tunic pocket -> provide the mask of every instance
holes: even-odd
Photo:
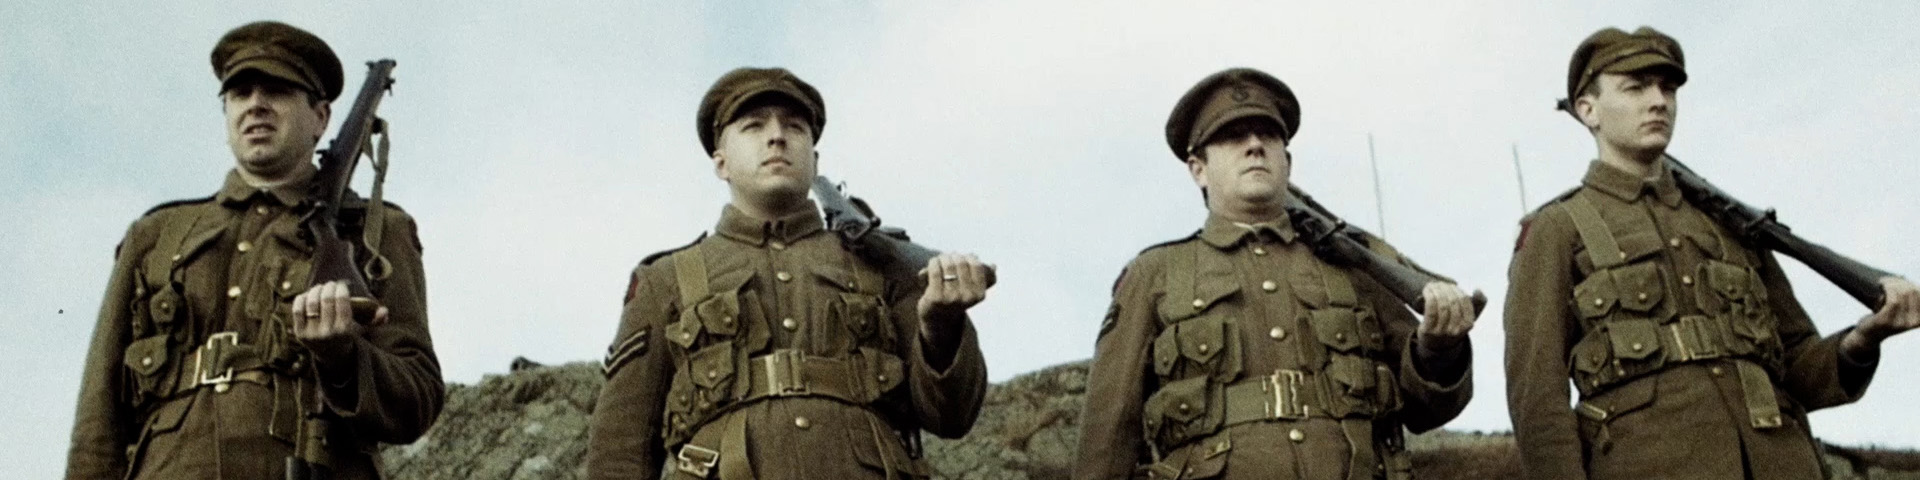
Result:
[[[159,334],[131,342],[124,352],[123,365],[133,373],[132,378],[135,383],[134,404],[139,405],[160,396],[164,386],[159,384],[170,358],[171,336],[164,334]]]
[[[1215,412],[1210,378],[1195,377],[1168,383],[1148,398],[1143,407],[1143,423],[1145,438],[1156,439],[1163,448],[1176,446],[1190,438],[1210,434],[1217,430],[1223,417]]]

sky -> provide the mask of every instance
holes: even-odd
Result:
[[[1920,31],[1920,2],[1392,2],[1055,2],[551,2],[203,2],[185,7],[164,2],[29,1],[0,2],[0,249],[0,379],[1,464],[11,478],[49,478],[61,471],[83,359],[118,239],[132,221],[156,203],[211,194],[231,167],[208,53],[225,30],[260,18],[286,21],[323,36],[346,63],[349,89],[359,85],[367,59],[395,58],[397,84],[381,109],[395,140],[386,195],[416,217],[425,251],[432,333],[447,381],[470,383],[505,370],[515,355],[550,363],[598,359],[612,339],[627,274],[647,254],[685,244],[712,227],[727,196],[696,139],[693,119],[699,98],[718,75],[738,66],[785,66],[822,91],[829,115],[820,137],[821,170],[871,202],[883,218],[934,248],[976,253],[999,268],[1000,283],[973,312],[993,380],[1089,356],[1114,276],[1143,247],[1192,233],[1206,216],[1193,185],[1165,146],[1161,130],[1174,101],[1200,77],[1231,66],[1258,67],[1288,82],[1303,104],[1293,180],[1352,223],[1385,234],[1401,251],[1502,303],[1517,221],[1525,212],[1577,183],[1595,152],[1590,135],[1551,105],[1563,95],[1567,60],[1578,41],[1600,27],[1652,25],[1677,38],[1688,56],[1673,155],[1751,204],[1774,207],[1796,233],[1887,271],[1919,275],[1920,207],[1908,187],[1920,183]],[[1904,401],[1919,393],[1920,333],[1886,342],[1881,371],[1864,401],[1813,414],[1814,434],[1835,443],[1920,447],[1920,412]],[[1506,430],[1499,308],[1491,308],[1473,332],[1477,397],[1450,429]],[[1867,310],[1796,262],[1785,260],[1794,288],[1823,333],[1850,326]]]

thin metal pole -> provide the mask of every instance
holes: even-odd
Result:
[[[1383,197],[1373,135],[1369,131],[1368,136],[1369,157],[1373,172],[1374,191],[1375,191],[1379,235],[1383,239],[1387,237],[1385,222]]]
[[[1529,203],[1527,197],[1520,159],[1517,149],[1517,142],[1512,147],[1512,155],[1520,197],[1520,206],[1522,214],[1525,214],[1528,210]]]

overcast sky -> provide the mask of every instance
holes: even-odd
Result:
[[[1293,179],[1353,223],[1385,233],[1403,252],[1503,302],[1506,268],[1523,209],[1514,156],[1524,171],[1527,210],[1577,183],[1594,151],[1590,136],[1551,105],[1562,93],[1568,56],[1582,37],[1603,26],[1652,25],[1678,38],[1689,61],[1673,154],[1751,204],[1776,207],[1796,232],[1887,271],[1920,275],[1918,203],[1908,187],[1920,182],[1920,30],[1920,2],[1859,2],[1439,2],[834,2],[805,8],[789,2],[370,2],[335,7],[289,2],[30,2],[0,2],[0,268],[0,426],[0,462],[13,478],[49,478],[61,471],[81,365],[117,241],[129,223],[158,202],[211,194],[231,165],[207,54],[222,32],[251,20],[281,19],[325,37],[346,64],[349,89],[358,86],[366,59],[397,58],[397,85],[381,111],[395,132],[388,196],[417,217],[425,252],[434,342],[448,381],[469,382],[503,371],[516,354],[551,363],[597,359],[611,340],[628,272],[645,254],[685,244],[713,225],[726,196],[695,136],[693,114],[704,89],[723,72],[742,65],[788,67],[823,92],[829,116],[819,144],[822,173],[847,182],[887,219],[935,248],[975,252],[1000,268],[1001,283],[974,313],[994,380],[1089,356],[1114,275],[1140,248],[1196,230],[1206,214],[1189,179],[1167,151],[1160,132],[1175,99],[1202,76],[1233,65],[1264,69],[1290,84],[1304,105]],[[1866,400],[1813,415],[1815,434],[1838,443],[1920,447],[1920,339],[1918,333],[1891,340]],[[1450,428],[1506,431],[1499,312],[1492,307],[1475,330],[1477,399]],[[1823,333],[1854,323],[1866,309],[1789,259],[1789,276]],[[1368,162],[1370,134],[1379,164],[1380,204]]]

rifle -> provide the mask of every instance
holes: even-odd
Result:
[[[341,237],[338,226],[341,206],[344,202],[352,175],[373,134],[384,132],[384,121],[375,116],[378,105],[393,83],[391,72],[397,64],[393,59],[384,59],[367,63],[370,70],[338,134],[319,155],[319,170],[315,177],[312,192],[316,212],[305,219],[305,225],[315,241],[309,285],[317,285],[332,281],[344,281],[349,288],[355,321],[364,324],[370,322],[379,305],[372,297],[362,272],[355,264],[353,242]]]
[[[863,199],[845,194],[845,184],[836,185],[825,176],[815,176],[811,189],[822,209],[827,229],[834,232],[841,237],[843,245],[867,261],[877,266],[889,278],[917,277],[919,270],[925,267],[928,261],[939,255],[939,251],[912,242],[903,229],[883,225]],[[994,269],[988,269],[986,281],[989,287],[997,281]]]
[[[1425,303],[1423,291],[1426,284],[1442,280],[1434,275],[1402,264],[1395,259],[1386,258],[1366,246],[1363,242],[1365,232],[1334,215],[1297,186],[1289,184],[1289,195],[1283,208],[1319,257],[1334,263],[1358,268],[1390,291],[1395,296],[1414,309],[1423,311]],[[1483,311],[1487,302],[1486,296],[1476,288],[1471,297],[1474,312],[1476,316]]]
[[[397,63],[389,58],[368,62],[369,72],[339,132],[319,154],[319,169],[315,177],[311,193],[315,209],[302,221],[315,242],[309,286],[334,281],[344,281],[349,289],[354,320],[364,325],[370,323],[380,305],[372,296],[361,270],[355,263],[353,243],[339,233],[340,214],[352,175],[373,134],[384,134],[386,123],[375,115],[378,105],[393,83],[391,73]],[[324,443],[326,418],[315,416],[316,408],[307,411],[295,443],[296,451],[286,459],[285,477],[289,480],[317,480],[331,477],[326,459],[331,458]],[[377,192],[373,202],[381,201]]]
[[[1740,201],[1720,190],[1675,158],[1666,156],[1677,184],[1685,198],[1716,221],[1739,236],[1745,243],[1780,252],[1798,260],[1830,281],[1871,310],[1878,311],[1884,303],[1884,289],[1879,283],[1880,278],[1895,276],[1834,252],[1826,247],[1800,238],[1785,225],[1778,222],[1774,209],[1757,209]]]

